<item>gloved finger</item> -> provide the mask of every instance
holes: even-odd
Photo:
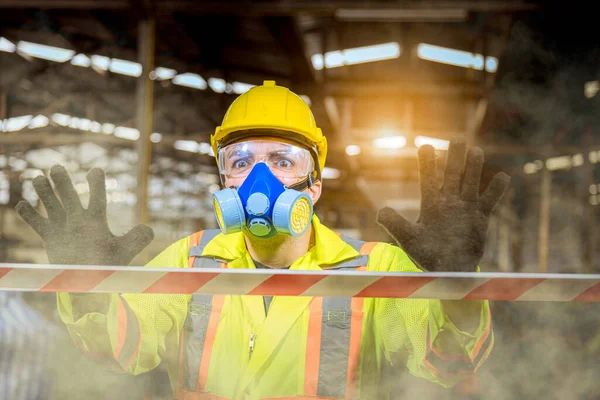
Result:
[[[106,203],[107,205],[106,189],[105,174],[103,170],[99,168],[93,168],[87,175],[90,191],[90,198],[88,208],[88,213],[93,216],[100,217],[106,215]]]
[[[55,165],[51,168],[50,175],[55,185],[61,201],[67,214],[76,214],[81,213],[83,209],[77,193],[65,168],[60,165]]]
[[[154,238],[154,232],[149,226],[141,224],[135,227],[120,238],[116,238],[119,242],[120,247],[123,252],[123,258],[127,260],[128,263],[144,249]]]
[[[490,215],[501,198],[507,189],[510,183],[511,178],[506,174],[502,172],[496,174],[482,195],[480,199],[480,208],[485,215],[488,216]]]
[[[49,220],[41,216],[32,206],[28,201],[22,200],[15,207],[16,212],[20,215],[23,220],[29,225],[43,238],[47,232],[50,224]]]
[[[466,201],[476,201],[479,195],[479,188],[484,160],[484,153],[480,148],[476,147],[468,151],[467,159],[462,187],[461,198]]]
[[[435,151],[433,147],[429,145],[424,145],[419,148],[418,156],[419,155],[420,180],[421,196],[421,202],[422,208],[428,208],[429,205],[438,203],[439,197],[439,188],[437,176],[437,170],[435,156]]]
[[[452,139],[449,146],[443,186],[443,191],[445,194],[458,196],[460,189],[460,183],[464,167],[466,148],[466,142],[460,138]]]
[[[49,221],[64,221],[66,218],[66,214],[64,209],[53,190],[47,177],[43,176],[38,176],[32,180],[33,186],[38,196],[42,202],[47,212]]]
[[[413,225],[407,220],[392,209],[388,207],[385,207],[378,212],[377,221],[381,226],[385,228],[388,233],[401,245],[405,244],[412,240],[416,237],[416,231]]]

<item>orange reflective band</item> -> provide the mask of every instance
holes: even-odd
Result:
[[[481,349],[483,344],[485,343],[489,336],[491,331],[491,312],[490,307],[488,302],[487,312],[488,322],[488,323],[485,330],[481,336],[479,340],[475,346],[471,354],[470,353],[471,360],[474,360]]]
[[[127,332],[127,316],[125,308],[122,300],[119,295],[118,301],[117,322],[118,327],[116,344],[113,356],[117,360],[124,345]]]
[[[114,352],[112,356],[122,369],[126,371],[129,367],[137,355],[141,344],[141,332],[137,317],[119,295],[118,299],[117,320],[118,329],[117,332],[117,338]]]
[[[319,371],[321,339],[322,319],[322,309],[323,297],[314,297],[311,302],[309,309],[310,311],[306,350],[304,386],[304,394],[307,396],[316,396],[317,392]]]
[[[198,378],[197,389],[198,391],[205,390],[208,374],[213,346],[216,335],[218,325],[220,320],[221,312],[224,301],[224,295],[214,295],[212,299],[212,309],[209,320],[204,343]]]
[[[352,298],[351,305],[352,314],[350,332],[350,340],[347,379],[346,393],[345,398],[352,398],[356,397],[357,389],[357,384],[358,370],[360,358],[360,350],[362,334],[363,315],[363,298]],[[366,268],[362,267],[358,270],[363,270]]]
[[[379,243],[377,242],[365,242],[362,246],[360,252],[361,255],[369,255],[377,244]]]
[[[191,235],[189,241],[189,248],[195,247],[199,245],[202,236],[204,232],[205,231],[200,231]],[[193,267],[196,257],[194,256],[190,257],[188,257],[188,264],[189,268],[193,268]]]

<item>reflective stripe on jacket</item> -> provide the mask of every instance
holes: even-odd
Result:
[[[362,332],[363,298],[333,297],[313,297],[308,306],[309,318],[307,337],[303,396],[314,398],[354,398],[356,394],[356,381],[360,350],[360,340]],[[205,398],[210,358],[225,296],[219,295],[194,294],[192,298],[185,323],[181,348],[179,387],[178,398],[185,399]],[[195,268],[226,268],[227,264],[210,257],[203,257],[205,246],[221,231],[217,229],[197,232],[190,239],[189,266]],[[369,254],[376,243],[359,241],[342,235],[342,240],[351,245],[360,255],[329,268],[339,270],[366,270]],[[248,341],[257,341],[256,335]]]
[[[134,294],[111,295],[107,313],[74,311],[71,295],[58,294],[59,311],[73,338],[85,352],[122,360],[119,364],[123,370],[136,374],[151,370],[162,362],[167,365],[174,393],[180,398],[192,399],[339,398],[357,397],[371,399],[379,397],[383,366],[407,369],[414,375],[448,387],[473,374],[487,358],[493,346],[488,302],[482,302],[480,326],[475,333],[462,332],[447,318],[438,300],[373,298],[357,299],[274,296],[267,316],[261,296],[154,295]],[[290,266],[290,270],[316,270],[332,268],[358,269],[366,264],[367,271],[390,272],[419,272],[416,267],[399,247],[383,243],[370,244],[360,254],[361,243],[338,235],[321,224],[315,215],[313,219],[314,246]],[[201,267],[205,264],[230,268],[256,268],[246,249],[243,234],[224,235],[206,231],[181,240],[171,246],[149,263],[147,267]],[[249,276],[248,288],[256,287]]]

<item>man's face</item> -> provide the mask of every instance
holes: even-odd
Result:
[[[220,171],[224,176],[224,186],[229,187],[233,186],[240,187],[256,163],[263,162],[267,164],[272,172],[284,186],[290,186],[300,181],[313,172],[314,164],[311,154],[307,149],[293,142],[277,138],[265,137],[257,137],[227,145],[219,153],[219,165]],[[309,188],[304,191],[310,196],[314,205],[320,196],[321,188],[321,182],[316,182],[313,187]]]

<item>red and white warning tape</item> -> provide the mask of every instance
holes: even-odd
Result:
[[[600,302],[600,275],[560,274],[492,273],[394,273],[327,271],[302,271],[250,269],[180,269],[133,267],[113,267],[23,264],[0,264],[0,290],[52,292],[125,293],[155,293],[190,294],[194,293],[248,295],[376,297],[393,298],[422,298],[452,300],[460,299],[471,300],[538,301],[555,301]]]

